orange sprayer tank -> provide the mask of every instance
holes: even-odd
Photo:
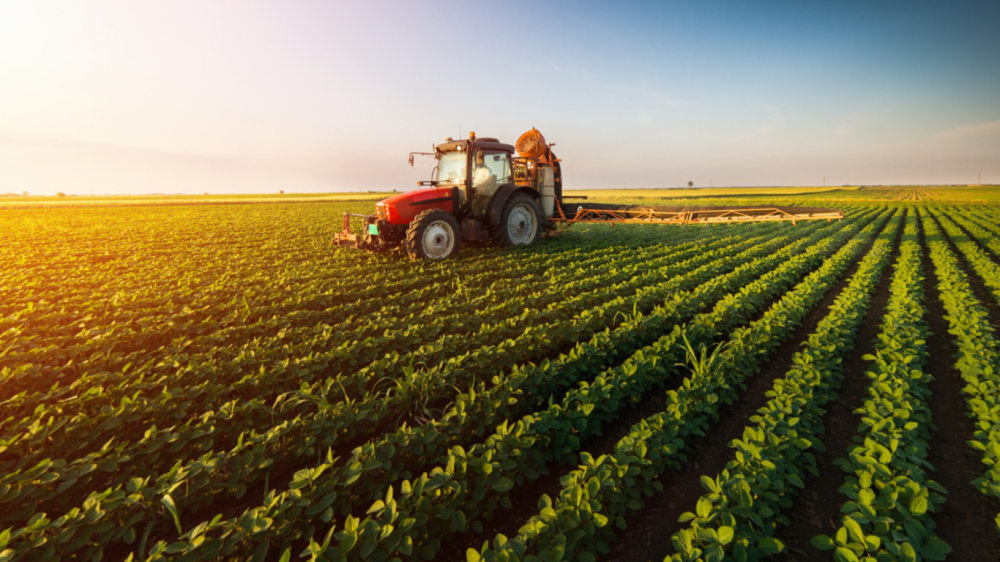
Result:
[[[515,146],[517,151],[521,157],[525,158],[538,159],[544,163],[548,163],[550,151],[545,139],[537,129],[533,128],[520,136]]]

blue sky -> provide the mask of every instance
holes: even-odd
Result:
[[[563,160],[567,188],[706,186],[937,183],[1000,182],[1000,52],[996,32],[1000,11],[995,3],[758,1],[461,3],[455,2],[35,2],[12,0],[0,6],[0,191],[91,193],[320,191],[406,189],[430,174],[429,162],[410,169],[405,155],[470,130],[511,142],[532,126],[540,128]]]

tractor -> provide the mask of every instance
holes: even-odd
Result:
[[[495,138],[477,137],[473,131],[467,139],[455,140],[449,137],[431,153],[413,152],[408,156],[411,167],[416,156],[433,156],[437,162],[430,180],[418,182],[419,189],[392,196],[377,203],[375,213],[371,215],[344,214],[344,230],[334,239],[337,245],[379,252],[403,248],[411,259],[444,259],[455,254],[463,242],[489,242],[504,246],[533,244],[546,229],[556,228],[551,219],[562,199],[562,178],[560,161],[537,129],[533,128],[518,139],[516,146],[502,143]],[[349,222],[353,218],[364,219],[364,235],[352,233]]]

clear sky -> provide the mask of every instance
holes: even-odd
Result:
[[[1000,183],[1000,3],[986,2],[716,0],[665,2],[208,1],[84,1],[6,0],[0,4],[0,193],[212,193],[408,189],[430,174],[429,161],[410,169],[406,155],[471,130],[512,143],[523,130],[539,127],[562,159],[567,188],[709,186],[878,184],[955,183]]]

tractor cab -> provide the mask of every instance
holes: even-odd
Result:
[[[431,181],[419,183],[437,188],[446,187],[455,189],[457,201],[456,214],[467,214],[477,217],[482,217],[500,187],[513,184],[512,155],[515,147],[500,142],[494,138],[476,138],[473,132],[468,140],[453,141],[449,139],[444,143],[436,146],[433,154],[438,163],[433,172]]]

